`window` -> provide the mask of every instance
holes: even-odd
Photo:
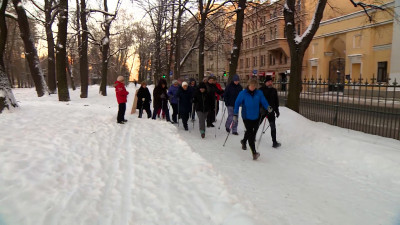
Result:
[[[359,35],[354,35],[353,38],[353,48],[361,48],[361,42],[362,36],[358,34]]]
[[[383,61],[385,62],[378,62],[378,71],[377,82],[387,82],[387,61]]]
[[[273,55],[269,54],[269,65],[272,65],[272,56]]]
[[[239,68],[243,68],[243,59],[240,59],[239,62]]]
[[[286,27],[284,27],[284,38],[287,38],[286,31]]]
[[[314,43],[312,46],[312,54],[317,54],[318,52],[318,43]]]
[[[260,63],[261,65],[260,66],[262,67],[266,65],[266,56],[265,55],[261,55],[260,58]]]
[[[273,40],[273,28],[271,26],[270,31],[270,40]]]
[[[258,45],[258,36],[256,35],[254,39],[255,45],[256,48]]]
[[[278,33],[276,25],[275,27],[275,39],[279,38],[278,37]]]
[[[249,68],[250,66],[250,58],[246,58],[246,68]]]
[[[300,30],[301,27],[299,23],[297,26],[297,34],[300,35],[301,33],[301,28]]]

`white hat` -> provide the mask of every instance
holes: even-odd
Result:
[[[182,81],[182,86],[188,86],[188,84],[185,80],[183,83]]]

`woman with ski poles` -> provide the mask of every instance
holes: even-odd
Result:
[[[257,90],[258,84],[257,80],[253,79],[249,80],[247,88],[240,92],[235,102],[233,122],[236,123],[238,122],[239,107],[242,106],[242,110],[241,112],[244,125],[246,130],[243,140],[241,140],[242,148],[243,150],[247,150],[246,143],[248,140],[251,151],[252,149],[253,160],[255,160],[261,155],[256,151],[255,144],[255,139],[259,126],[259,119],[260,105],[269,111],[272,111],[272,109],[269,105],[262,92],[263,91]]]

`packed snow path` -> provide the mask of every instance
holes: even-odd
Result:
[[[206,138],[201,140],[196,120],[194,130],[189,123],[190,132],[166,122],[138,119],[137,114],[129,115],[135,88],[128,88],[131,94],[128,99],[126,118],[130,121],[124,125],[115,124],[117,107],[113,89],[108,89],[109,97],[96,95],[98,87],[91,87],[89,99],[79,99],[79,93],[72,92],[72,101],[68,103],[58,102],[56,96],[37,98],[33,89],[15,89],[15,96],[22,106],[16,112],[0,114],[0,225],[21,224],[228,224],[292,224],[296,225],[331,224],[400,224],[400,141],[365,134],[309,121],[285,108],[281,108],[281,117],[277,121],[279,141],[284,145],[279,149],[271,149],[269,129],[264,135],[259,149],[261,156],[258,161],[252,161],[250,151],[241,151],[239,142],[243,134],[243,125],[240,120],[239,136],[230,135],[225,147],[221,147],[226,135],[223,124],[220,129],[207,129]],[[220,124],[223,111],[222,104],[216,125]]]

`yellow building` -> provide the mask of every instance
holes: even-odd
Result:
[[[373,21],[374,22],[370,22],[368,17],[361,7],[353,7],[349,1],[335,1],[331,7],[327,6],[324,13],[324,17],[316,34],[309,47],[309,53],[307,61],[307,72],[303,75],[309,79],[313,77],[314,79],[321,78],[335,83],[339,77],[342,82],[349,82],[350,80],[358,82],[361,77],[363,82],[371,82],[373,77],[376,78],[375,82],[388,82],[391,61],[393,32],[393,9],[396,3],[392,0],[382,0],[380,5],[387,10],[367,10]]]

